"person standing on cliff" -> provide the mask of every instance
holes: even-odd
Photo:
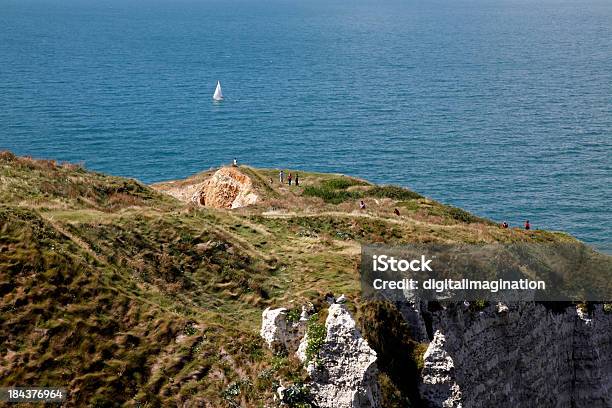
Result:
[[[283,184],[284,182],[284,171],[282,170],[280,170],[279,174],[279,178],[280,184]]]
[[[291,186],[292,180],[292,175],[293,174],[289,173],[288,178],[288,185]]]
[[[526,230],[530,230],[531,228],[529,220],[526,220],[524,225],[525,229]]]
[[[299,186],[299,176],[297,172],[295,175],[295,186]]]
[[[238,166],[237,162],[237,158],[234,158],[233,161],[233,167],[237,167]]]

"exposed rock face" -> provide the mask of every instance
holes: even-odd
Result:
[[[351,315],[343,304],[331,304],[325,324],[326,332],[325,341],[320,349],[317,362],[309,362],[306,368],[312,380],[308,385],[312,401],[320,408],[380,408],[380,392],[377,378],[376,353],[368,345],[366,340],[362,338]],[[262,326],[260,334],[267,344],[272,350],[296,353],[301,360],[306,363],[306,350],[308,342],[306,328],[308,317],[304,310],[299,322],[291,324],[287,322],[287,309],[267,309],[263,312]],[[285,388],[279,390],[281,400]]]
[[[312,380],[310,387],[314,401],[320,408],[361,408],[380,407],[380,393],[377,378],[376,353],[368,345],[366,340],[362,338],[350,314],[343,304],[331,304],[326,322],[326,336],[325,341],[319,352],[318,364],[311,362],[306,366]],[[305,358],[305,348],[308,340],[306,336],[300,345],[298,355],[304,362]]]
[[[248,176],[240,172],[237,168],[231,167],[225,167],[220,169],[210,178],[202,183],[193,196],[192,200],[200,205],[217,208],[237,208],[247,206],[256,203],[258,196],[252,192],[253,188],[251,180]]]
[[[285,351],[289,353],[295,353],[299,346],[300,342],[304,336],[306,331],[307,318],[303,315],[298,322],[288,322],[287,315],[288,310],[284,308],[273,309],[267,308],[262,315],[262,326],[260,331],[260,335],[264,340],[270,349],[278,353]]]
[[[435,335],[424,357],[425,364],[421,394],[430,407],[480,407],[484,406],[507,407],[612,407],[612,315],[604,313],[600,305],[589,318],[579,315],[573,307],[556,314],[542,305],[533,303],[492,306],[481,312],[476,313],[460,306],[434,313],[432,323]]]
[[[454,369],[454,361],[446,351],[444,347],[446,339],[440,331],[437,331],[424,356],[424,367],[422,373],[422,384],[421,391],[423,398],[434,406],[449,407],[461,407],[460,401],[461,395],[459,387],[454,381],[455,376]]]
[[[154,186],[155,189],[185,202],[192,202],[198,205],[217,208],[238,208],[254,204],[256,203],[259,197],[255,194],[252,182],[249,176],[243,173],[236,167],[225,167],[216,171],[214,174],[203,181],[194,181],[190,179],[183,181],[175,181],[163,183]]]

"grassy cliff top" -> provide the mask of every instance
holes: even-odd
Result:
[[[239,171],[249,176],[260,199],[254,206],[231,210],[203,208],[174,199],[162,191],[203,181],[212,174],[208,171],[185,180],[147,186],[137,181],[91,172],[74,165],[22,158],[0,152],[0,360],[0,386],[16,385],[63,386],[71,390],[68,405],[129,406],[270,406],[277,381],[299,381],[305,374],[293,357],[272,356],[258,337],[262,309],[271,306],[297,307],[306,302],[320,304],[325,293],[345,294],[356,301],[349,307],[359,313],[359,255],[361,243],[457,242],[474,243],[527,241],[554,242],[574,240],[563,233],[500,228],[494,223],[396,186],[376,186],[362,180],[340,175],[299,172],[300,187],[279,185],[277,171],[240,166]],[[359,200],[366,202],[367,209],[359,210]]]

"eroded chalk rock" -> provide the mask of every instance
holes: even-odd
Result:
[[[319,351],[316,361],[308,362],[307,370],[311,378],[310,391],[314,402],[321,408],[375,408],[380,407],[380,395],[379,386],[377,381],[378,371],[376,364],[376,353],[361,336],[351,315],[343,304],[331,304],[325,324],[326,332],[325,340]],[[298,350],[298,357],[305,362],[306,356],[305,352],[308,342],[308,336],[305,336]]]
[[[307,384],[310,401],[320,408],[381,408],[378,380],[377,357],[375,352],[361,336],[352,317],[344,304],[335,303],[330,305],[325,325],[325,337],[314,361],[306,361],[306,351],[309,342],[307,330],[309,314],[308,307],[303,308],[299,321],[291,324],[287,320],[287,308],[267,309],[263,312],[262,326],[260,334],[268,346],[275,351],[285,351],[296,354],[305,365],[311,379]],[[283,400],[285,392],[288,388],[283,387],[279,391],[279,399]]]
[[[422,383],[420,387],[421,396],[429,407],[449,407],[458,408],[462,407],[461,400],[461,393],[460,388],[454,379],[455,364],[449,353],[444,349],[446,340],[444,335],[438,330],[434,335],[434,337],[425,353],[423,358],[424,362],[424,367],[422,371]]]
[[[264,340],[270,349],[278,353],[286,352],[295,354],[301,341],[305,334],[307,321],[307,315],[303,313],[298,321],[294,322],[290,322],[287,318],[289,311],[285,308],[272,309],[266,308],[262,314],[262,326],[260,331],[260,335]]]

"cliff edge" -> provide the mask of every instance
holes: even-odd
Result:
[[[362,243],[404,244],[409,243],[578,242],[564,233],[537,230],[503,229],[493,222],[396,186],[380,186],[345,175],[299,172],[300,186],[279,183],[278,170],[247,167],[213,169],[182,180],[148,186],[134,180],[97,173],[72,164],[26,158],[2,151],[0,161],[0,387],[19,384],[62,385],[69,391],[64,406],[181,406],[188,407],[325,406],[339,400],[347,406],[407,407],[412,406],[477,406],[483,399],[496,406],[529,406],[530,402],[553,406],[606,406],[610,401],[610,354],[609,305],[588,307],[579,315],[575,305],[564,305],[558,313],[536,304],[463,310],[458,305],[399,307],[392,304],[374,304],[362,300],[358,269]],[[284,319],[289,332],[270,349],[268,340],[278,333],[273,325]],[[286,310],[273,315],[262,339],[262,311]],[[331,307],[328,294],[345,294],[346,303]],[[304,349],[308,362],[280,347]],[[537,396],[538,389],[550,397]]]

